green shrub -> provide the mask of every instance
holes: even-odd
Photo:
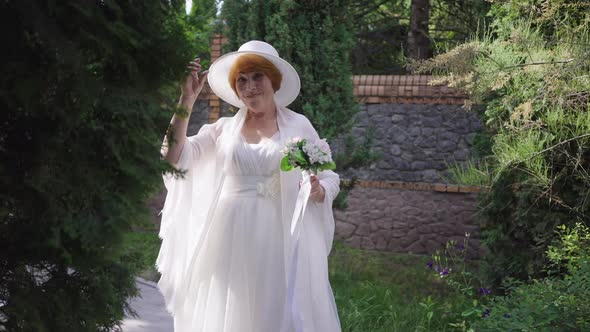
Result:
[[[587,227],[577,223],[573,228],[562,226],[559,232],[560,240],[551,246],[547,253],[553,268],[566,269],[565,275],[540,279],[534,279],[530,282],[525,283],[517,280],[509,280],[506,284],[508,295],[496,297],[489,303],[490,310],[484,318],[473,322],[474,331],[586,331],[590,329],[590,252],[589,248],[590,234]]]
[[[488,137],[491,145],[477,143],[480,150],[489,152],[472,163],[473,167],[455,171],[455,178],[469,183],[489,186],[489,190],[480,196],[477,218],[481,229],[480,237],[490,253],[484,259],[487,282],[498,287],[505,278],[527,279],[546,275],[548,261],[545,251],[555,238],[554,228],[561,224],[572,225],[578,221],[590,222],[590,205],[587,198],[590,194],[590,112],[589,108],[590,86],[590,6],[587,1],[504,0],[492,3],[492,29],[481,38],[474,40],[427,61],[410,64],[419,72],[433,72],[442,76],[437,80],[465,90],[470,98],[465,107],[484,105],[482,119],[486,127],[483,138]]]

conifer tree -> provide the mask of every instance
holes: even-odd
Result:
[[[161,186],[161,172],[171,168],[159,158],[160,144],[170,117],[173,101],[168,93],[177,94],[177,84],[187,61],[194,55],[194,34],[197,29],[188,26],[183,1],[141,1],[119,0],[91,1],[3,1],[0,5],[1,38],[3,46],[0,104],[0,302],[0,331],[108,331],[122,319],[127,297],[135,293],[133,256],[127,255],[121,246],[122,237],[131,227],[148,219],[146,199]]]

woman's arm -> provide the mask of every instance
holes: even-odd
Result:
[[[186,135],[190,117],[194,104],[204,85],[208,71],[205,71],[199,75],[202,68],[200,64],[200,59],[198,58],[188,63],[187,69],[189,72],[181,85],[181,95],[179,101],[179,106],[186,112],[187,116],[175,113],[172,118],[168,130],[163,142],[161,152],[164,158],[172,164],[177,164],[184,146],[187,139]]]

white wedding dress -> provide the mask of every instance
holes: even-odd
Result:
[[[278,132],[270,139],[263,139],[259,144],[250,144],[241,136],[233,151],[233,158],[225,169],[226,179],[221,191],[218,205],[212,218],[211,228],[204,238],[201,248],[191,259],[185,276],[187,293],[183,295],[183,304],[175,315],[175,332],[279,332],[283,321],[287,289],[283,235],[285,225],[281,221],[279,168],[281,155]]]
[[[328,258],[334,234],[332,203],[339,191],[339,176],[330,170],[317,174],[326,196],[322,203],[308,201],[310,187],[308,178],[299,171],[279,172],[281,149],[289,139],[297,136],[317,140],[319,136],[307,118],[286,108],[278,107],[277,112],[278,134],[257,144],[248,144],[240,134],[248,109],[242,108],[232,118],[221,118],[214,123],[204,125],[195,136],[188,137],[176,167],[184,171],[182,176],[164,174],[164,182],[168,191],[163,209],[159,235],[162,241],[156,264],[161,276],[157,286],[166,300],[166,309],[174,316],[175,332],[341,332],[339,318],[328,276]]]

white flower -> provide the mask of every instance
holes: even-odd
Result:
[[[325,138],[316,142],[317,145],[321,151],[327,154],[330,158],[331,160],[331,150],[329,145],[326,139]]]
[[[310,162],[313,164],[317,163],[318,164],[322,164],[327,163],[331,161],[331,152],[328,144],[325,139],[314,142],[307,141],[303,148],[304,151],[309,158]]]
[[[284,155],[287,155],[295,153],[298,149],[298,142],[302,140],[303,139],[299,137],[295,137],[288,141],[287,142],[285,146],[281,151]]]

